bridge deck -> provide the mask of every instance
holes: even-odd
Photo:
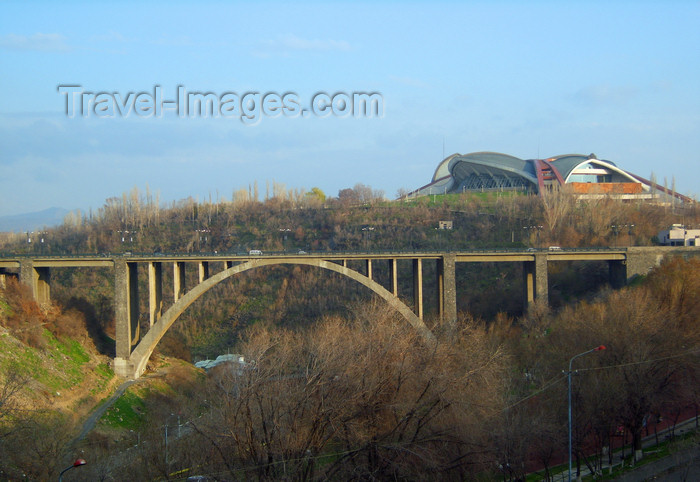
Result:
[[[454,256],[457,262],[505,262],[534,261],[537,255],[545,255],[549,261],[589,261],[596,260],[609,261],[626,260],[628,248],[597,248],[552,250],[531,248],[527,250],[480,250],[446,251],[393,251],[371,252],[328,252],[290,253],[266,253],[259,255],[251,255],[247,253],[150,254],[140,253],[121,255],[110,254],[102,255],[89,254],[68,256],[64,255],[0,255],[0,268],[19,268],[22,260],[30,260],[35,267],[113,267],[116,260],[139,263],[150,262],[244,262],[254,259],[279,260],[280,262],[304,259],[318,259],[332,261],[354,260],[411,259],[438,259],[448,256]]]

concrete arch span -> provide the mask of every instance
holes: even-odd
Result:
[[[219,283],[232,276],[255,268],[285,264],[315,266],[344,275],[367,287],[386,301],[394,308],[427,340],[433,340],[434,336],[421,319],[406,305],[390,292],[378,283],[356,271],[329,261],[314,259],[304,259],[300,258],[287,260],[261,258],[251,260],[224,270],[208,278],[190,290],[169,308],[141,340],[129,356],[129,364],[134,367],[133,378],[138,378],[145,370],[147,362],[155,348],[167,331],[183,312],[188,307],[201,296]]]

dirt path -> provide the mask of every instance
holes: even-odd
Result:
[[[118,386],[110,397],[106,400],[85,419],[80,432],[66,447],[69,449],[74,448],[78,443],[84,439],[89,432],[93,430],[100,419],[113,404],[124,394],[128,387],[136,383],[140,383],[147,382],[154,379],[159,379],[167,376],[169,372],[169,368],[166,363],[165,366],[161,366],[154,372],[145,375],[135,380],[126,380]]]
[[[117,399],[123,395],[127,388],[133,384],[138,382],[140,380],[128,380],[121,384],[110,397],[95,410],[85,421],[80,432],[67,446],[70,448],[75,447],[95,426],[97,422],[114,403]]]

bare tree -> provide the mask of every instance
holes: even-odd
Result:
[[[204,393],[210,412],[192,424],[201,440],[206,441],[206,460],[199,460],[199,465],[241,477],[267,479],[292,478],[355,478],[420,477],[426,474],[451,474],[465,477],[484,466],[483,446],[488,437],[479,420],[493,415],[494,405],[491,400],[499,397],[504,359],[501,350],[489,346],[484,330],[474,326],[460,330],[449,342],[428,345],[404,322],[385,310],[358,308],[353,322],[329,318],[311,331],[295,332],[258,328],[251,333],[243,350],[248,364],[243,366],[234,364],[212,376]]]

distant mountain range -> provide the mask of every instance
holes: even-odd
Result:
[[[66,209],[57,207],[53,207],[44,210],[30,213],[0,216],[0,232],[15,232],[34,231],[39,230],[45,227],[52,227],[63,223],[64,218],[70,211]]]

